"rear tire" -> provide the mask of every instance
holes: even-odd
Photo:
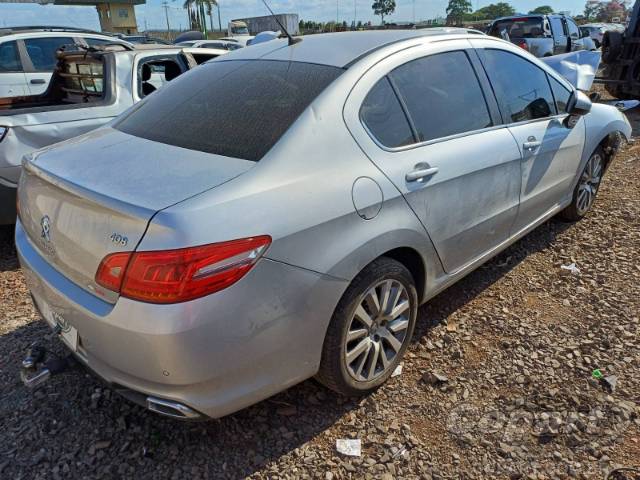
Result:
[[[577,184],[574,190],[571,204],[558,214],[559,218],[566,221],[576,221],[580,220],[589,212],[593,205],[602,180],[605,169],[605,157],[603,147],[598,147],[592,154],[581,173]]]
[[[382,256],[364,268],[356,277],[343,295],[334,312],[324,342],[320,368],[316,378],[327,387],[346,396],[353,396],[365,394],[377,388],[389,378],[403,357],[412,337],[417,315],[418,300],[414,279],[408,269],[398,261]]]

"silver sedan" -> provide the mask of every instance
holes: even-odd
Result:
[[[592,103],[556,72],[513,44],[465,30],[352,32],[309,36],[298,42],[277,40],[234,52],[187,73],[118,118],[109,126],[26,157],[19,190],[19,221],[15,230],[19,256],[37,308],[80,361],[126,396],[162,414],[181,418],[220,417],[259,401],[312,376],[343,395],[369,393],[389,378],[410,344],[419,306],[554,215],[573,222],[587,215],[621,140],[632,133],[628,122],[616,108]]]

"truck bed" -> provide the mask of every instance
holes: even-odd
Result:
[[[42,95],[36,95],[0,98],[0,115],[5,116],[27,113],[35,108],[39,112],[44,109],[72,105],[93,104],[104,99],[104,88],[105,72],[103,55],[84,51],[65,52],[58,52],[58,61],[47,90]]]

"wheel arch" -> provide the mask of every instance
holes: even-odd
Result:
[[[418,251],[410,247],[398,247],[383,253],[383,254],[376,258],[387,257],[397,261],[407,268],[413,277],[418,295],[418,302],[420,304],[425,296],[426,284],[426,268],[424,260]]]

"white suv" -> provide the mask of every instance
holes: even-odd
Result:
[[[0,28],[0,98],[27,95],[35,95],[43,93],[47,87],[56,62],[55,52],[60,46],[68,44],[78,44],[92,46],[103,45],[108,43],[129,44],[119,39],[92,31],[79,29],[58,27],[12,27],[8,28]]]

